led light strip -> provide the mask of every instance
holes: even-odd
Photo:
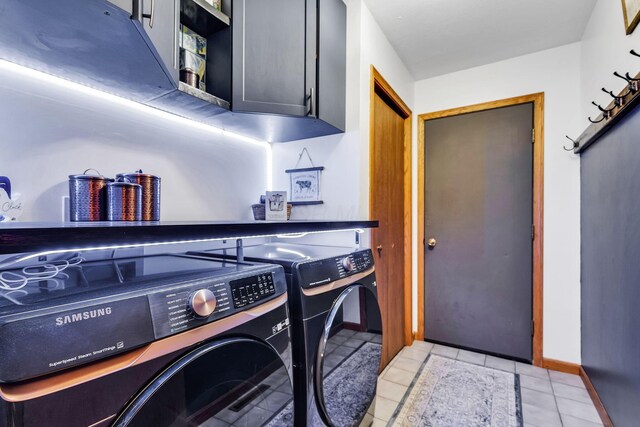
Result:
[[[177,244],[196,243],[202,243],[218,241],[242,239],[265,238],[269,237],[288,238],[292,238],[303,237],[308,235],[329,233],[346,232],[350,231],[362,234],[366,230],[359,228],[351,229],[329,230],[298,233],[270,234],[216,238],[196,239],[180,240],[164,242],[142,243],[119,245],[113,245],[90,247],[81,248],[83,247],[45,251],[28,255],[14,260],[10,264],[18,263],[42,256],[57,255],[72,252],[78,252],[95,251],[134,248],[162,246]],[[6,269],[6,264],[1,267]]]
[[[161,110],[126,98],[55,76],[1,59],[0,60],[0,69],[19,76],[40,81],[47,84],[54,84],[62,88],[93,97],[116,105],[134,110],[141,113],[153,115],[165,121],[169,121],[182,126],[189,126],[195,129],[237,139],[250,144],[264,148],[266,152],[266,184],[267,190],[271,190],[273,181],[272,172],[272,148],[269,142],[252,138],[199,122]]]

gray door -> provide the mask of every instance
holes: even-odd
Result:
[[[533,103],[519,105],[425,121],[425,317],[425,339],[523,360],[532,360],[532,281]],[[437,241],[432,249],[428,245],[431,238]]]

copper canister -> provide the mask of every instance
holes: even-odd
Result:
[[[75,222],[82,221],[101,221],[106,219],[106,209],[107,205],[106,194],[106,185],[114,180],[103,176],[96,171],[97,175],[92,175],[86,174],[93,169],[88,169],[83,174],[73,175],[69,175],[70,220]]]
[[[142,203],[142,187],[137,184],[126,182],[113,182],[108,184],[106,188],[107,198],[107,221],[140,221],[142,212],[141,201]]]
[[[127,173],[117,174],[116,176],[118,180],[125,180],[132,183],[138,184],[142,186],[142,221],[160,221],[160,195],[161,179],[157,176],[143,173],[141,169],[136,172],[134,173]]]

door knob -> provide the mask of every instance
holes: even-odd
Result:
[[[433,238],[429,238],[427,242],[428,247],[431,249],[435,248],[436,244],[437,246],[437,241],[436,239],[432,237]]]
[[[382,245],[378,245],[376,249],[377,249],[378,255],[380,256],[382,255],[382,251],[383,247]]]

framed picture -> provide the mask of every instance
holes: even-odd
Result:
[[[626,33],[628,35],[632,33],[640,20],[640,0],[622,0],[623,11]]]
[[[265,219],[268,221],[287,221],[287,191],[267,191],[265,199]]]
[[[294,205],[305,205],[322,204],[320,189],[321,173],[325,167],[308,167],[310,168],[290,169],[284,171],[290,175],[290,203]]]

